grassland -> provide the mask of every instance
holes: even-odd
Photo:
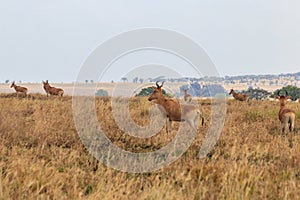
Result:
[[[30,99],[17,98],[12,95],[0,95],[0,199],[300,199],[300,135],[294,136],[292,141],[280,135],[277,114],[279,106],[277,102],[253,102],[249,105],[243,102],[229,101],[226,120],[220,139],[212,152],[204,159],[198,160],[198,152],[209,125],[210,100],[200,100],[201,108],[208,120],[203,127],[199,127],[197,138],[185,154],[179,159],[170,165],[156,172],[140,174],[133,174],[122,172],[106,167],[90,155],[82,144],[77,133],[73,120],[72,111],[72,98],[67,96],[62,99],[56,98],[47,99],[44,95],[32,94]],[[164,129],[154,137],[143,140],[124,135],[112,119],[110,99],[96,99],[97,113],[101,127],[106,131],[109,138],[117,145],[131,151],[150,151],[160,148],[170,141],[175,136],[176,130],[167,136]],[[144,125],[148,123],[148,110],[151,105],[145,98],[134,99],[130,110],[132,118],[138,123]],[[296,126],[300,126],[300,103],[288,103],[288,107],[293,108],[296,112]],[[178,128],[178,123],[174,123],[174,129]]]

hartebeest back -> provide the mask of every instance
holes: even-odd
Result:
[[[201,114],[199,108],[193,105],[180,105],[179,102],[173,99],[165,98],[163,95],[162,91],[162,87],[164,82],[159,86],[157,81],[156,84],[157,87],[153,87],[153,92],[148,99],[148,100],[160,105],[164,108],[167,119],[167,124],[166,128],[167,132],[171,131],[172,121],[177,121],[179,122],[186,121],[196,132],[198,123],[200,116],[202,119],[202,127],[204,123],[204,118]]]
[[[192,96],[186,92],[189,90],[185,89],[183,90],[184,94],[184,101],[187,102],[191,102],[192,98]]]
[[[59,88],[57,88],[50,86],[49,82],[48,84],[48,79],[45,83],[43,80],[43,87],[47,94],[47,96],[50,95],[50,96],[55,95],[53,96],[58,96],[62,97],[64,93],[63,89]]]
[[[286,92],[285,90],[286,94],[285,96],[278,94],[281,92],[279,91],[278,91],[277,95],[278,96],[274,97],[280,101],[280,109],[278,114],[280,122],[281,122],[281,129],[284,134],[285,132],[286,134],[287,130],[292,131],[290,132],[294,131],[295,113],[293,110],[286,108],[285,104],[287,100],[291,98],[291,96],[288,96],[287,90]]]
[[[241,101],[248,101],[249,100],[249,96],[245,94],[242,94],[236,93],[232,88],[229,94],[230,96],[232,94],[234,98],[235,99]]]
[[[12,89],[12,86],[15,90],[17,94],[17,98],[18,97],[18,93],[22,93],[26,95],[24,96],[27,96],[28,89],[26,87],[18,86],[14,83],[16,82],[13,82],[11,86]]]

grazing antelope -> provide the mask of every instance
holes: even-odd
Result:
[[[196,131],[197,131],[197,127],[200,116],[202,119],[202,127],[204,123],[204,118],[201,114],[200,110],[196,106],[190,105],[184,104],[186,105],[180,105],[179,102],[173,99],[169,99],[164,97],[162,91],[163,84],[164,82],[159,86],[157,81],[156,83],[156,87],[153,87],[153,92],[148,99],[148,100],[160,105],[163,107],[167,118],[167,123],[166,130],[167,134],[170,130],[171,132],[172,121],[182,122],[185,121]]]
[[[57,88],[50,86],[51,85],[47,82],[49,81],[47,79],[45,83],[43,80],[43,87],[47,94],[47,96],[48,98],[48,95],[53,96],[58,96],[62,97],[64,93],[63,89],[59,88]]]
[[[292,131],[290,132],[294,131],[295,113],[293,110],[286,108],[285,104],[287,100],[291,98],[291,96],[288,96],[287,90],[286,92],[285,90],[286,95],[285,96],[279,95],[280,91],[278,91],[277,95],[278,96],[274,97],[280,101],[280,109],[278,114],[280,122],[281,122],[281,127],[282,133],[285,133],[286,135],[287,130]]]
[[[189,90],[185,89],[183,90],[184,92],[184,101],[187,102],[191,102],[192,98],[192,96],[186,92]]]
[[[230,96],[232,94],[234,98],[235,99],[241,101],[248,101],[249,100],[249,96],[245,94],[242,94],[236,93],[232,88],[229,94]]]
[[[27,97],[27,93],[28,89],[26,87],[18,86],[15,84],[15,80],[13,83],[12,81],[11,89],[13,86],[17,94],[17,98],[18,96],[18,94],[21,93],[25,94],[26,98]]]

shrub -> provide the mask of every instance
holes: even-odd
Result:
[[[148,88],[144,88],[135,96],[140,96],[141,98],[141,96],[145,97],[146,96],[150,96],[153,92],[153,88],[151,87],[146,87]],[[165,90],[163,88],[162,92],[164,95],[168,96],[170,95],[167,95]]]
[[[277,93],[282,90],[282,92],[280,92],[280,95],[285,95],[285,92],[283,91],[287,91],[289,96],[291,96],[292,101],[293,100],[298,100],[296,99],[300,98],[300,88],[299,88],[295,86],[290,85],[286,86],[281,89],[279,89],[275,91],[274,92],[272,96],[273,97],[279,94]]]
[[[95,94],[96,96],[100,96],[107,97],[108,96],[108,92],[105,90],[102,89],[98,90]]]

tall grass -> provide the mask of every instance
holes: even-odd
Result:
[[[0,199],[143,199],[300,199],[300,184],[300,136],[294,136],[292,149],[288,140],[279,133],[279,122],[277,118],[278,102],[252,102],[250,106],[246,102],[229,101],[225,125],[220,139],[214,149],[205,159],[199,160],[197,156],[204,137],[209,127],[210,102],[200,100],[202,110],[206,116],[207,120],[204,127],[199,127],[197,138],[185,154],[179,159],[170,165],[156,172],[137,174],[124,173],[107,167],[100,163],[87,152],[80,140],[73,121],[72,110],[72,102],[70,97],[48,99],[38,95],[33,98],[25,99],[12,97],[0,98]],[[172,134],[166,134],[165,129],[156,135],[147,139],[138,139],[125,134],[119,129],[112,117],[110,98],[98,98],[95,102],[100,125],[114,144],[132,152],[150,152],[166,145],[175,135],[179,124],[175,122]],[[147,125],[149,121],[149,107],[152,105],[143,98],[132,99],[130,106],[130,114],[134,121],[140,125]],[[300,125],[299,104],[289,103],[287,106],[296,110],[296,126]]]

